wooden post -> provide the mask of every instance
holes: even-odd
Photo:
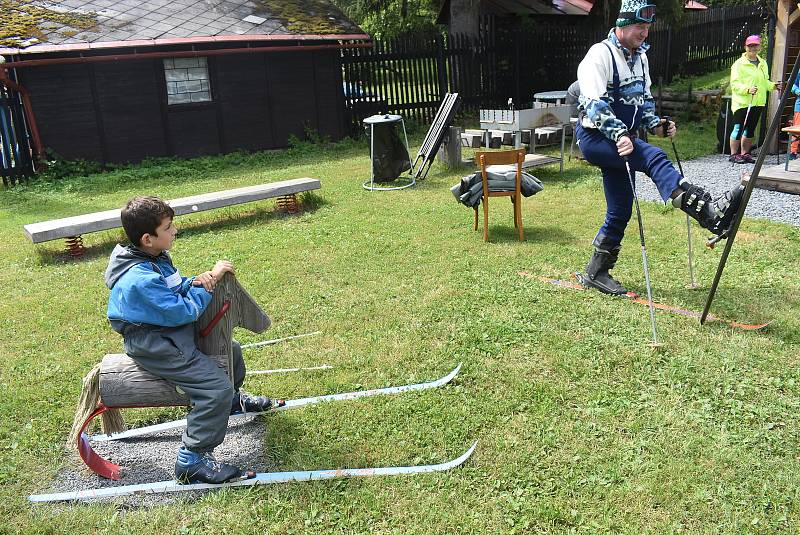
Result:
[[[667,45],[666,68],[666,74],[665,78],[668,84],[672,79],[671,65],[672,39],[672,28],[673,27],[669,26],[667,32]]]
[[[445,60],[444,51],[445,41],[443,37],[438,34],[435,41],[436,51],[436,55],[437,75],[439,95],[439,100],[442,100],[447,92],[447,68]],[[446,42],[451,45],[451,39]],[[457,84],[456,87],[460,87]]]
[[[777,19],[775,24],[774,37],[773,42],[769,44],[773,47],[773,51],[770,80],[783,81],[787,66],[788,49],[789,17],[790,4],[789,0],[779,0],[777,7]],[[775,116],[780,99],[773,98],[769,100],[767,116],[770,119]],[[770,146],[766,146],[761,150],[767,150],[771,152],[776,152],[778,147],[778,136],[771,140]],[[790,90],[790,87],[784,90]]]
[[[452,170],[462,166],[461,133],[461,127],[450,126],[444,138],[443,143],[443,150],[439,151],[439,159]]]
[[[518,107],[520,106],[522,101],[520,90],[520,61],[521,57],[520,50],[520,44],[521,36],[519,32],[515,32],[514,37],[514,63],[513,61],[514,69],[514,101]]]
[[[717,70],[721,69],[726,49],[726,36],[727,14],[727,9],[723,7],[722,22],[722,27],[720,43],[720,51],[718,57],[717,66]]]

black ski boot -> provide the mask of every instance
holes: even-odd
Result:
[[[266,411],[274,407],[280,407],[285,405],[285,400],[274,400],[265,396],[258,396],[252,395],[242,390],[234,393],[231,410],[230,414],[251,413],[258,413]]]
[[[744,190],[744,186],[738,185],[715,200],[712,200],[711,195],[701,187],[690,184],[682,180],[679,186],[685,191],[672,200],[673,206],[679,208],[698,221],[700,225],[718,236],[724,234],[735,216],[740,204]]]
[[[217,462],[211,453],[197,453],[182,446],[178,452],[175,467],[175,476],[177,481],[182,484],[206,483],[215,484],[225,483],[229,481],[251,479],[257,475],[252,471],[243,471],[235,466],[224,463]]]
[[[586,268],[586,273],[575,273],[578,279],[585,288],[594,288],[604,293],[614,295],[623,295],[628,293],[628,290],[612,277],[609,272],[615,265],[622,246],[610,244],[604,235],[599,235],[593,242],[595,250]]]

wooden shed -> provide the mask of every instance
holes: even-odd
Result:
[[[20,2],[21,7],[35,5],[54,14],[33,26],[28,35],[12,36],[0,34],[5,72],[0,82],[6,81],[25,97],[27,124],[35,152],[47,147],[66,159],[81,158],[105,162],[133,162],[156,156],[187,156],[287,147],[291,134],[302,138],[309,130],[337,140],[347,133],[340,56],[342,48],[370,46],[368,35],[325,0],[206,0],[201,2],[189,0],[60,0],[53,2]]]

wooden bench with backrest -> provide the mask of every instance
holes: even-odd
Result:
[[[272,198],[277,198],[279,206],[290,212],[298,211],[298,205],[296,194],[321,188],[320,180],[312,178],[299,178],[288,180],[208,193],[166,201],[174,210],[176,216]],[[29,224],[23,227],[26,235],[34,244],[63,238],[67,240],[68,251],[74,256],[81,256],[83,252],[81,235],[121,227],[120,208],[105,211]]]

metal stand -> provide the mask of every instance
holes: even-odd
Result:
[[[415,185],[417,180],[413,175],[408,177],[399,177],[395,180],[404,180],[408,182],[398,186],[387,187],[375,186],[374,183],[375,172],[374,165],[374,123],[370,123],[370,148],[371,170],[371,176],[369,181],[365,181],[362,185],[363,188],[370,191],[391,191],[405,189]],[[398,116],[400,124],[402,125],[404,135],[406,150],[409,157],[409,166],[413,165],[410,158],[408,139],[403,118]]]

